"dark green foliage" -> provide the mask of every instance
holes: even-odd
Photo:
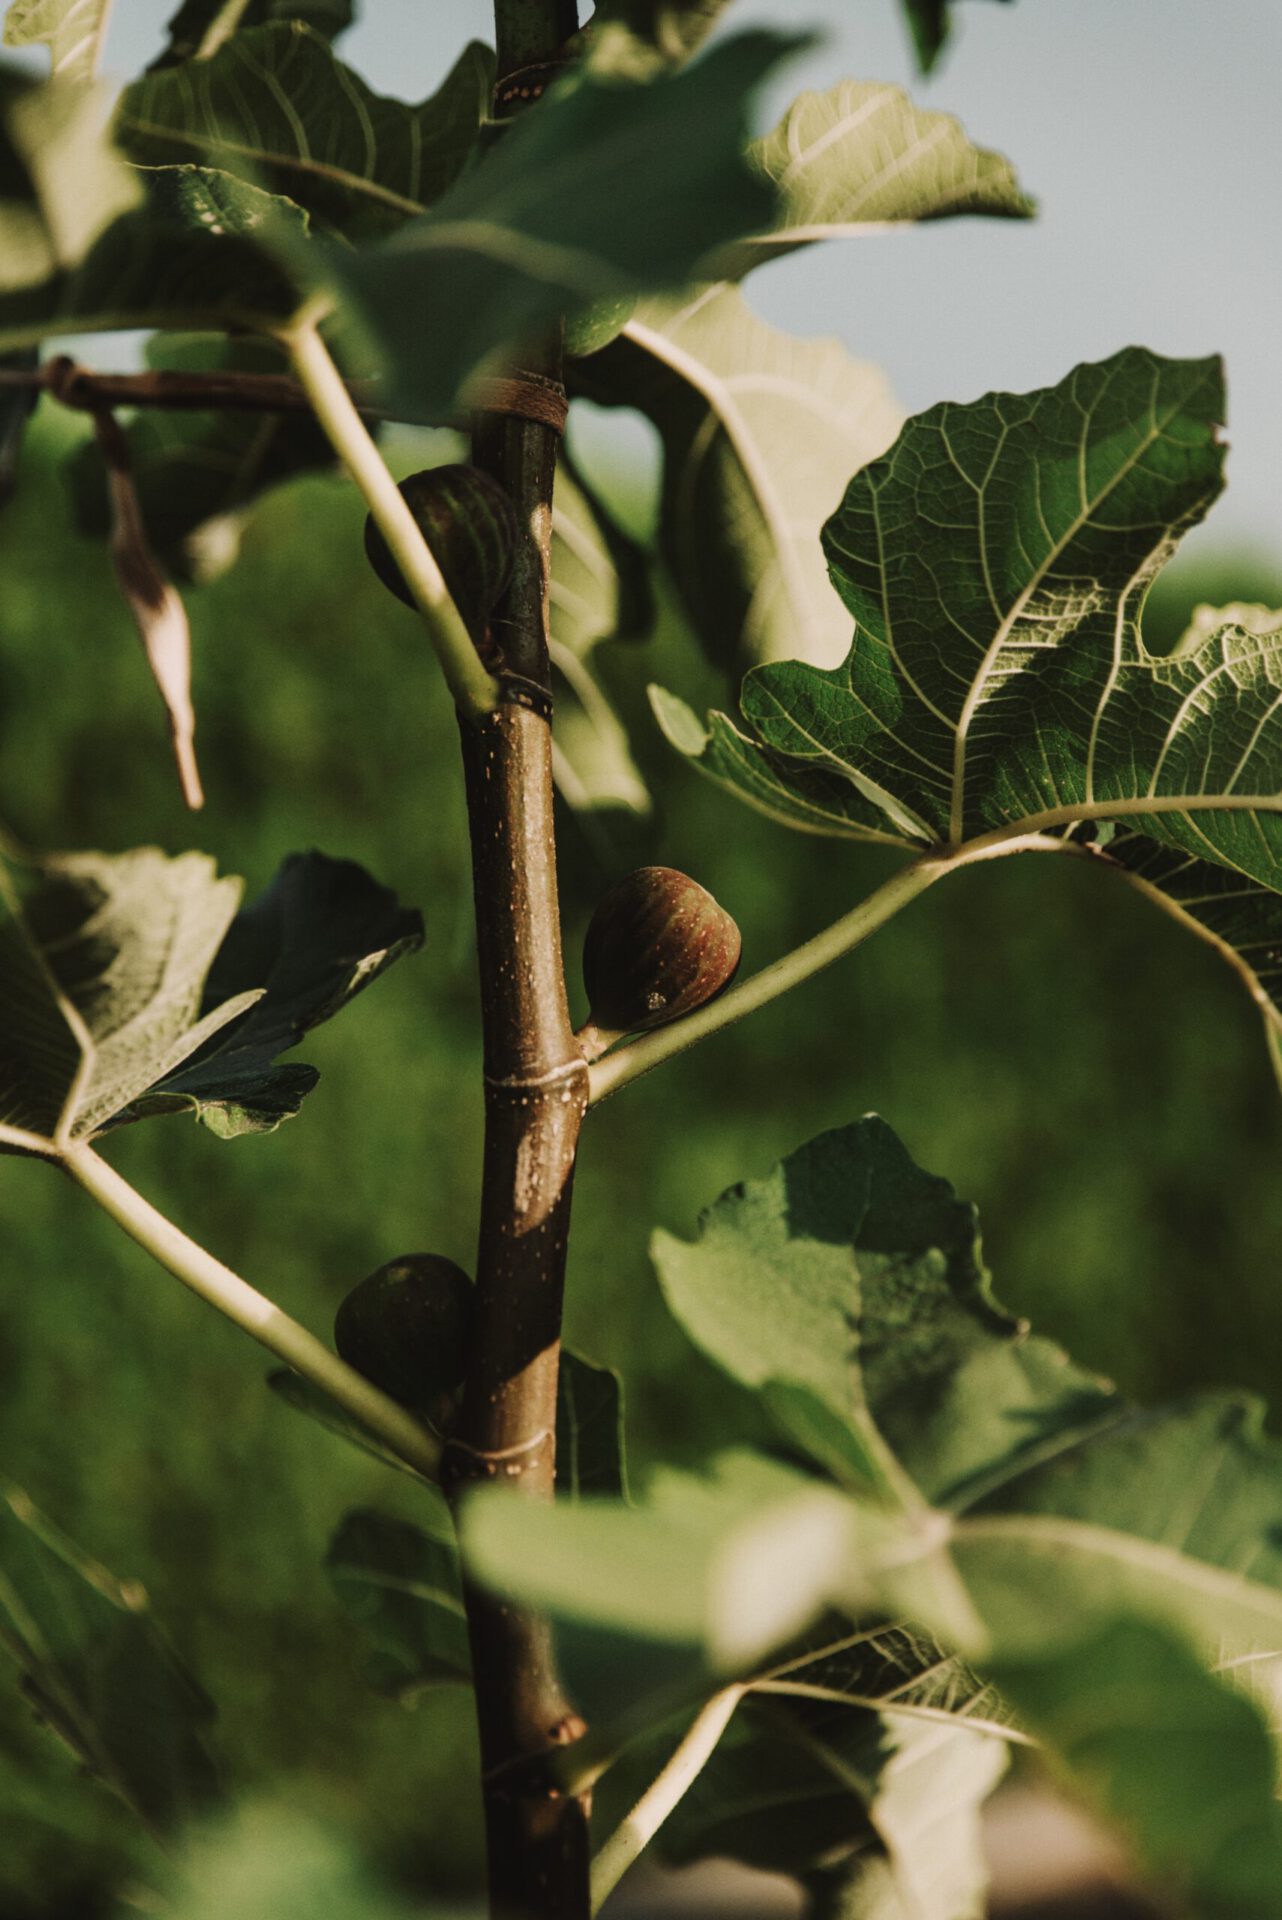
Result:
[[[956,0],[902,0],[919,65],[923,73],[931,72],[945,45],[951,32],[951,9]]]
[[[22,1491],[8,1487],[0,1498],[0,1647],[20,1668],[22,1693],[41,1724],[64,1742],[84,1769],[124,1801],[152,1835],[210,1811],[220,1795],[215,1769],[205,1743],[215,1708],[175,1656],[147,1614],[147,1596],[137,1582],[120,1583],[87,1556],[41,1514]]]
[[[236,15],[234,31],[243,32],[273,20],[298,20],[331,43],[353,23],[354,11],[352,0],[250,0]],[[166,27],[169,43],[151,64],[150,72],[181,64],[197,55],[208,32],[219,25],[228,12],[228,0],[183,0]]]
[[[300,1064],[275,1065],[276,1058],[370,985],[387,967],[422,944],[422,922],[417,910],[407,909],[356,864],[313,852],[288,856],[269,888],[232,920],[214,956],[201,993],[200,1019],[249,996],[253,1002],[178,1068],[159,1079],[115,1117],[116,1125],[151,1114],[188,1109],[221,1137],[273,1128],[295,1112],[316,1081],[316,1070]]]
[[[452,1538],[429,1535],[423,1529],[371,1510],[349,1512],[332,1538],[324,1564],[336,1597],[375,1647],[366,1662],[366,1677],[378,1691],[403,1699],[428,1686],[471,1681],[471,1665],[457,1554]]]
[[[296,289],[279,256],[303,245],[308,218],[297,206],[219,170],[190,161],[137,174],[113,154],[93,90],[36,84],[9,71],[0,75],[0,207],[0,348],[22,347],[73,322],[85,330],[154,326],[260,328],[278,323],[297,305]]]
[[[563,1346],[558,1380],[557,1473],[559,1495],[573,1501],[594,1497],[627,1498],[622,1384],[618,1372],[592,1363],[569,1348]]]
[[[776,63],[800,42],[760,32],[725,41],[689,70],[644,86],[582,72],[519,120],[431,211],[355,257],[335,252],[328,264],[353,320],[379,360],[394,405],[406,418],[434,421],[447,417],[465,383],[502,347],[536,336],[564,314],[598,301],[685,283],[712,249],[769,223],[775,201],[771,190],[744,164],[743,141],[750,96]],[[532,248],[538,271],[521,271],[520,247]],[[434,342],[431,356],[422,353],[424,337]]]
[[[334,57],[325,37],[303,21],[277,18],[237,33],[207,60],[154,70],[124,91],[114,127],[122,152],[144,167],[192,163],[217,167],[287,197],[326,226],[354,235],[385,230],[430,205],[459,177],[472,151],[493,83],[493,56],[480,43],[469,44],[436,94],[417,108],[377,95]]]

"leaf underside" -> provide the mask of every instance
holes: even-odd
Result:
[[[334,1013],[397,958],[421,944],[421,921],[354,864],[313,853],[287,859],[269,890],[238,915],[239,881],[215,878],[212,862],[198,853],[169,858],[154,848],[117,856],[78,853],[0,872],[0,1147],[55,1151],[151,1113],[189,1110],[221,1136],[272,1129],[295,1111],[317,1077],[309,1066],[276,1064],[276,1056]]]
[[[1028,217],[1035,208],[1020,188],[1012,164],[1001,155],[972,145],[957,119],[915,107],[903,90],[891,85],[844,80],[826,91],[802,93],[773,132],[752,147],[753,160],[778,193],[779,209],[773,229],[720,256],[718,264],[726,278],[738,278],[754,266],[806,245],[882,227],[974,214],[995,217]]]
[[[848,625],[830,591],[815,534],[854,469],[886,450],[902,420],[879,370],[851,358],[835,340],[808,340],[782,334],[757,318],[736,288],[719,284],[678,300],[645,302],[613,345],[571,370],[577,386],[597,402],[638,407],[656,424],[664,446],[659,548],[699,639],[714,663],[730,669],[781,656],[833,661],[846,643]]]
[[[319,221],[354,238],[386,230],[434,203],[460,175],[473,151],[493,86],[493,55],[478,42],[468,45],[436,94],[416,107],[377,95],[335,57],[323,36],[298,20],[284,18],[238,32],[209,58],[151,72],[125,90],[117,110],[116,133],[122,152],[142,167],[188,163],[215,166],[289,199]]]
[[[855,475],[822,535],[830,575],[856,631],[845,661],[829,668],[777,661],[751,671],[742,686],[742,724],[716,713],[704,724],[662,692],[655,705],[669,738],[714,780],[770,816],[813,833],[955,852],[1037,836],[1042,847],[1100,858],[1217,946],[1238,968],[1276,1035],[1282,855],[1282,617],[1263,607],[1202,608],[1172,654],[1150,654],[1139,629],[1143,601],[1158,570],[1221,489],[1223,384],[1218,361],[1172,361],[1132,347],[1043,391],[936,407],[908,422],[890,452]],[[1072,838],[1084,826],[1097,837],[1089,849]]]

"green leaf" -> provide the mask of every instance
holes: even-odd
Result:
[[[948,39],[951,29],[950,8],[954,0],[902,0],[920,68],[924,74],[931,71]]]
[[[940,405],[908,422],[891,453],[854,477],[823,538],[833,580],[857,622],[854,645],[842,666],[766,665],[746,679],[742,708],[752,731],[737,746],[814,826],[864,839],[874,818],[909,842],[958,846],[979,835],[1014,837],[1108,814],[1161,841],[1233,865],[1250,846],[1267,847],[1271,829],[1249,794],[1275,792],[1269,640],[1231,626],[1172,659],[1149,656],[1139,636],[1138,613],[1147,587],[1183,531],[1200,517],[1221,486],[1222,377],[1218,361],[1174,362],[1131,348],[1096,366],[1078,368],[1061,386],[1026,396],[995,394],[967,406]],[[718,776],[736,782],[724,718],[714,728]]]
[[[336,1597],[375,1646],[368,1666],[369,1677],[378,1690],[406,1700],[427,1686],[471,1681],[471,1662],[457,1551],[452,1538],[435,1537],[418,1527],[366,1508],[348,1513],[332,1538],[324,1564]]]
[[[643,815],[651,810],[650,795],[632,757],[627,735],[599,680],[594,655],[599,647],[645,636],[653,620],[649,562],[575,470],[563,462],[558,468],[553,513],[552,576],[550,586],[550,644],[555,696],[554,769],[559,790],[568,803],[581,811],[618,806]]]
[[[23,346],[51,334],[143,328],[266,330],[292,314],[300,297],[290,270],[279,264],[287,255],[295,265],[305,255],[307,217],[293,204],[213,169],[182,165],[138,172],[121,166],[120,173],[135,200],[140,178],[145,198],[104,226],[88,221],[76,246],[59,252],[50,236],[78,230],[65,224],[63,199],[46,195],[41,181],[8,203],[0,200],[0,242],[23,233],[23,249],[4,253],[11,277],[0,268],[0,351]],[[82,165],[96,182],[104,165],[108,181],[116,164],[106,150],[89,153]],[[81,194],[80,163],[56,188],[74,200]],[[104,197],[104,218],[120,204]],[[94,204],[92,195],[82,196],[86,209]],[[44,156],[52,167],[57,149]]]
[[[831,592],[816,535],[853,471],[886,450],[902,420],[879,370],[853,360],[834,340],[807,340],[780,333],[757,318],[734,287],[708,286],[680,302],[651,302],[640,308],[615,344],[572,369],[579,387],[600,402],[638,407],[650,417],[662,436],[664,459],[659,545],[690,621],[713,661],[728,668],[783,657],[834,662],[847,642],[848,626]]]
[[[704,1673],[714,1685],[803,1628],[830,1593],[838,1565],[844,1566],[850,1526],[843,1505],[828,1489],[784,1466],[744,1452],[719,1456],[708,1479],[665,1470],[653,1480],[639,1509],[604,1500],[536,1506],[497,1486],[473,1493],[462,1513],[461,1547],[470,1575],[489,1587],[546,1611],[559,1624],[592,1635],[592,1652],[610,1649],[605,1680],[630,1675],[621,1705],[680,1677]],[[575,1648],[570,1640],[569,1663],[573,1685]],[[790,1569],[787,1581],[776,1577],[781,1564]]]
[[[20,49],[44,44],[49,47],[53,75],[60,80],[83,81],[97,77],[110,11],[110,0],[13,0],[4,18],[3,44]]]
[[[1191,1636],[1208,1657],[1282,1647],[1282,1448],[1264,1434],[1260,1405],[1236,1396],[1212,1395],[1152,1412],[1128,1408],[1098,1432],[1049,1438],[1042,1459],[1005,1479],[959,1525],[954,1536],[958,1563],[1002,1647],[1016,1651],[1056,1644],[1080,1629],[1080,1621],[1131,1609],[1168,1621]],[[1045,1607],[1051,1593],[1073,1593],[1073,1608]]]
[[[211,58],[152,71],[125,90],[116,113],[115,130],[122,152],[143,167],[196,161],[217,167],[287,197],[325,224],[352,234],[383,231],[437,201],[463,171],[489,106],[494,57],[479,42],[469,44],[435,96],[416,107],[374,94],[356,74],[337,60],[323,37],[297,19],[277,20],[235,34]]]
[[[839,1911],[843,1920],[976,1920],[985,1913],[988,1876],[980,1820],[981,1808],[1006,1771],[1007,1751],[1001,1740],[959,1725],[934,1724],[887,1712],[882,1716],[883,1740],[881,1767],[868,1813],[881,1849],[858,1868],[847,1884]]]
[[[232,921],[208,971],[201,999],[201,1019],[217,1019],[220,1008],[252,999],[236,1026],[220,1026],[199,1053],[160,1078],[120,1116],[121,1122],[155,1112],[187,1108],[221,1137],[272,1129],[294,1114],[317,1078],[314,1068],[274,1065],[277,1056],[338,1012],[400,958],[422,946],[422,919],[355,863],[312,852],[288,856],[269,887]]]
[[[558,1498],[565,1497],[573,1501],[590,1498],[627,1498],[625,1463],[622,1383],[616,1371],[595,1364],[563,1347],[558,1377],[558,1402],[556,1448]]]
[[[65,82],[37,83],[11,70],[0,71],[0,324],[8,309],[23,302],[38,303],[86,258],[95,240],[108,226],[140,205],[142,194],[136,175],[114,155],[103,127],[105,97],[102,89]]]
[[[850,1635],[842,1649],[829,1657],[775,1669],[758,1683],[711,1759],[662,1830],[661,1849],[675,1863],[726,1854],[763,1869],[817,1879],[842,1894],[822,1910],[872,1920],[955,1920],[960,1913],[980,1912],[985,1875],[977,1812],[1004,1770],[1010,1728],[982,1717],[996,1695],[927,1639],[895,1630]],[[827,1672],[838,1684],[806,1691],[807,1675]]]
[[[162,167],[141,176],[114,153],[104,127],[105,101],[99,89],[65,82],[35,83],[9,72],[0,75],[0,351],[23,348],[51,333],[170,325],[262,327],[286,317],[298,303],[296,289],[274,253],[302,249],[307,221],[297,207],[209,168]]]
[[[748,1702],[740,1707],[713,1755],[661,1828],[658,1843],[664,1858],[677,1867],[708,1858],[732,1858],[761,1871],[802,1876],[823,1862],[869,1853],[877,1848],[868,1810],[882,1756],[882,1729],[876,1714],[847,1715],[830,1748],[820,1748],[795,1737],[775,1718]]]
[[[1257,1709],[1236,1690],[1207,1675],[1182,1642],[1148,1623],[1121,1619],[1055,1657],[996,1665],[1000,1683],[1035,1732],[1045,1741],[1069,1782],[1126,1838],[1153,1879],[1182,1910],[1216,1916],[1216,1920],[1262,1920],[1282,1914],[1282,1812],[1275,1795],[1276,1756],[1268,1727]]]
[[[159,408],[138,411],[127,429],[132,474],[149,540],[171,573],[182,579],[206,581],[234,558],[242,522],[251,503],[262,492],[304,472],[331,465],[334,455],[327,439],[308,411],[272,414],[219,409],[207,412]],[[148,365],[164,370],[280,372],[284,364],[280,350],[265,340],[202,335],[155,335],[148,345]],[[66,467],[79,530],[100,539],[110,531],[111,512],[102,457],[92,441],[77,447]]]
[[[671,66],[680,65],[694,53],[712,30],[728,0],[598,0],[589,23],[596,41],[611,29],[622,28],[638,47],[649,50],[658,61]]]
[[[672,742],[743,800],[798,827],[841,837],[968,850],[1039,836],[1035,845],[1103,860],[1217,947],[1245,979],[1274,1040],[1282,1026],[1278,892],[1281,882],[1282,616],[1261,606],[1202,608],[1174,654],[1146,651],[1138,619],[1147,588],[1185,529],[1199,518],[1221,485],[1222,376],[1217,361],[1175,362],[1131,348],[1045,392],[935,408],[909,422],[890,454],[854,478],[823,536],[833,580],[857,622],[853,648],[839,668],[770,664],[747,676],[741,700],[746,728],[714,713],[705,728],[671,696],[659,695],[658,715]],[[1104,823],[1097,845],[1083,848],[1070,836],[1090,823]]]
[[[215,878],[212,860],[193,852],[173,858],[148,848],[117,856],[90,853],[58,856],[29,867],[0,865],[0,1149],[51,1152],[150,1113],[190,1110],[221,1137],[273,1128],[296,1111],[317,1076],[311,1067],[274,1065],[275,1056],[340,1008],[396,958],[421,944],[421,921],[354,864],[314,854],[289,858],[268,891],[237,917],[240,882]]]
[[[886,1441],[928,1498],[938,1501],[1040,1449],[1042,1432],[1093,1431],[1117,1410],[1112,1391],[1067,1367],[1057,1348],[1022,1338],[1024,1330],[994,1302],[980,1258],[977,1216],[944,1182],[919,1170],[884,1121],[871,1117],[814,1139],[761,1180],[733,1188],[706,1214],[693,1245],[658,1233],[651,1250],[667,1305],[695,1343],[739,1384],[764,1393],[768,1410],[811,1457],[858,1490],[898,1488],[896,1461],[887,1462]],[[830,1418],[809,1428],[803,1422],[816,1401]]]
[[[1255,1404],[1220,1395],[1150,1414],[1135,1409],[1107,1383],[1076,1370],[1052,1343],[1032,1337],[996,1305],[979,1259],[976,1217],[943,1183],[921,1173],[883,1122],[868,1119],[810,1142],[764,1181],[731,1190],[708,1217],[694,1246],[660,1238],[655,1254],[668,1303],[696,1342],[742,1385],[762,1393],[778,1419],[780,1390],[807,1394],[828,1416],[815,1446],[784,1400],[781,1424],[840,1482],[861,1491],[850,1466],[860,1450],[876,1461],[869,1426],[894,1453],[888,1484],[905,1471],[930,1501],[963,1512],[946,1536],[957,1571],[995,1644],[1006,1650],[1042,1647],[1120,1609],[1141,1611],[1176,1624],[1210,1652],[1276,1650],[1282,1641],[1282,1448],[1264,1436]],[[921,1619],[942,1592],[915,1595]],[[840,1453],[838,1425],[852,1436],[848,1455]]]
[[[685,284],[709,251],[769,221],[770,191],[743,160],[744,126],[749,96],[779,59],[800,45],[798,39],[756,32],[720,43],[691,68],[642,86],[575,73],[506,131],[501,141],[426,215],[357,257],[333,254],[332,273],[379,355],[399,413],[419,419],[445,419],[465,382],[499,350],[537,336],[561,317],[604,299]]]
[[[332,42],[352,24],[356,13],[351,0],[184,0],[167,25],[168,41],[164,50],[151,64],[150,71],[165,69],[200,56],[209,57],[232,33],[246,31],[272,21],[300,21],[327,42]]]
[[[654,1474],[638,1507],[604,1499],[547,1505],[522,1500],[499,1485],[473,1493],[462,1514],[461,1548],[470,1575],[496,1592],[547,1613],[557,1628],[560,1660],[575,1697],[591,1717],[670,1715],[674,1691],[679,1702],[746,1676],[831,1608],[932,1614],[965,1638],[974,1618],[959,1604],[933,1516],[883,1514],[857,1505],[814,1477],[766,1456],[741,1450],[718,1454],[701,1476],[665,1468]]]
[[[774,228],[739,245],[717,263],[726,278],[738,278],[757,265],[808,244],[865,233],[886,226],[970,214],[1024,218],[1035,208],[1020,188],[1009,160],[972,144],[956,118],[916,107],[902,89],[891,85],[845,80],[824,92],[802,94],[773,131],[750,149],[752,157],[779,197]]]
[[[218,1796],[216,1776],[205,1742],[214,1707],[179,1663],[149,1617],[146,1594],[137,1582],[121,1583],[79,1549],[36,1509],[24,1492],[10,1486],[0,1498],[0,1647],[21,1669],[23,1691],[39,1718],[72,1749],[80,1763],[123,1799],[152,1830],[161,1830],[210,1808]]]

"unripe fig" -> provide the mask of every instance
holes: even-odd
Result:
[[[604,298],[568,317],[564,329],[564,353],[569,358],[586,358],[599,351],[615,339],[631,319],[636,306],[636,296],[626,295]]]
[[[701,885],[675,869],[653,866],[636,869],[606,894],[595,910],[585,938],[582,969],[591,1007],[588,1026],[580,1036],[586,1050],[599,1051],[624,1033],[652,1028],[688,1013],[720,993],[732,981],[740,960],[741,940],[736,922]]]
[[[483,637],[490,614],[510,579],[519,532],[517,515],[509,496],[495,480],[474,466],[451,464],[419,472],[400,482],[400,489],[471,634],[478,640]],[[412,609],[416,604],[382,534],[371,515],[365,522],[365,553],[377,575],[392,592]]]
[[[339,1305],[334,1324],[335,1345],[342,1358],[389,1395],[406,1406],[434,1413],[463,1380],[475,1293],[468,1276],[450,1259],[430,1253],[411,1253],[388,1262],[357,1284]]]

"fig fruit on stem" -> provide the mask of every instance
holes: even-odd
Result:
[[[606,894],[596,908],[585,936],[582,974],[590,1003],[589,1019],[576,1035],[586,1058],[593,1060],[626,1034],[651,1029],[686,1015],[721,993],[734,978],[741,956],[741,936],[736,922],[706,889],[676,869],[651,865],[633,871]]]
[[[474,1302],[474,1286],[466,1273],[445,1256],[422,1252],[406,1254],[384,1264],[356,1285],[338,1306],[334,1326],[335,1346],[343,1359],[392,1398],[438,1422],[464,1378]]]
[[[490,614],[509,582],[519,534],[516,510],[504,489],[487,474],[467,464],[450,464],[415,473],[398,484],[466,626],[479,647],[485,640]],[[370,515],[365,522],[365,549],[372,568],[391,592],[413,609],[417,605],[379,527]]]

